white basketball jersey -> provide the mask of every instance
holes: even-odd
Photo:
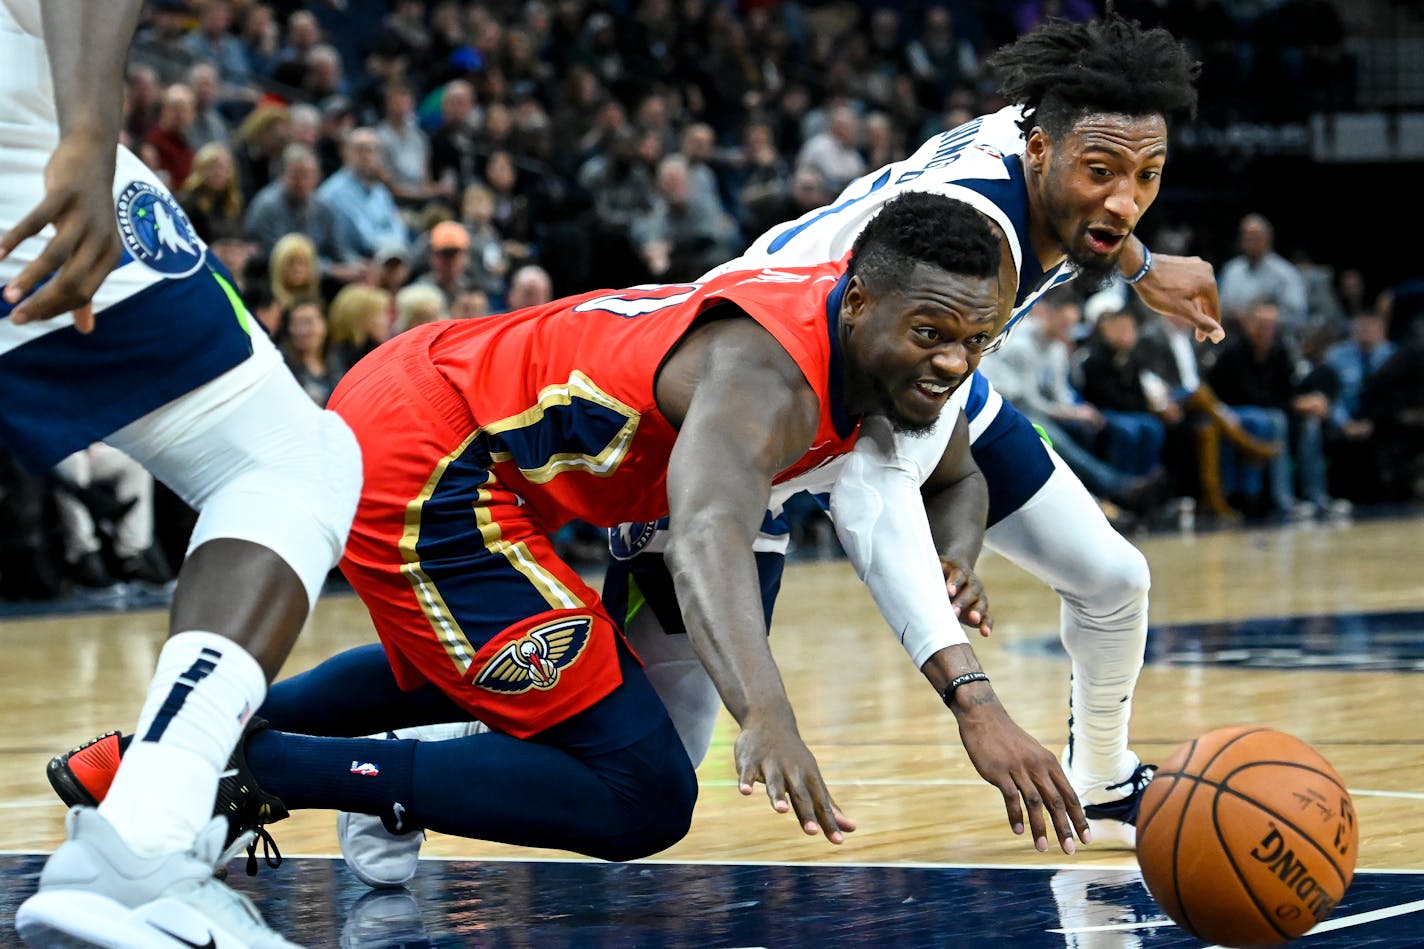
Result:
[[[774,227],[756,239],[743,255],[713,270],[708,277],[732,270],[782,266],[805,266],[839,259],[849,252],[863,227],[886,202],[909,191],[937,193],[965,201],[995,221],[1007,237],[1019,281],[1012,316],[996,344],[1046,290],[1073,278],[1075,271],[1066,261],[1045,274],[1028,244],[1028,198],[1023,169],[1024,137],[1017,124],[1022,114],[1017,106],[979,117],[929,139],[909,158],[888,165],[851,182],[831,205],[807,212],[795,221]]]

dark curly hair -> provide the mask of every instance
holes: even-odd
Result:
[[[1054,140],[1069,131],[1080,117],[1096,112],[1135,116],[1159,114],[1169,121],[1178,114],[1195,117],[1197,96],[1194,84],[1201,66],[1173,36],[1162,28],[1149,29],[1111,12],[1103,18],[1084,23],[1053,18],[991,55],[985,65],[1000,79],[1000,90],[1008,101],[1025,107],[1021,127],[1025,133],[1040,125]]]
[[[874,293],[886,288],[906,285],[915,264],[923,262],[955,274],[974,277],[996,277],[1000,266],[1000,236],[988,219],[967,203],[935,193],[908,191],[886,203],[857,236],[847,270],[848,277],[857,275]]]

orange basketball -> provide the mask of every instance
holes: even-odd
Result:
[[[1162,765],[1144,793],[1137,825],[1136,855],[1147,887],[1164,912],[1180,926],[1206,942],[1235,947],[1275,946],[1300,936],[1331,914],[1351,882],[1357,858],[1358,830],[1353,802],[1339,775],[1312,746],[1290,735],[1265,727],[1228,727],[1209,732],[1177,749]]]

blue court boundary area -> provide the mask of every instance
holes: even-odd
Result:
[[[1293,617],[1270,617],[1149,627],[1145,660],[1150,664],[1181,666],[1190,665],[1270,669],[1378,672],[1424,672],[1424,611],[1407,610],[1372,613],[1347,613]],[[1067,658],[1057,634],[1009,641],[1008,648],[1021,652]]]
[[[229,880],[256,899],[270,924],[305,946],[380,949],[427,947],[519,947],[523,949],[669,949],[728,949],[757,946],[772,949],[873,946],[877,949],[921,949],[983,945],[987,939],[1006,947],[1199,947],[1204,944],[1172,925],[1157,909],[1134,870],[898,865],[789,865],[425,860],[409,889],[371,891],[354,879],[339,859],[294,858],[249,880],[235,862]],[[1359,873],[1344,900],[1319,931],[1300,940],[1303,949],[1424,946],[1424,873]],[[34,888],[43,855],[0,854],[2,943],[14,944],[13,913]]]

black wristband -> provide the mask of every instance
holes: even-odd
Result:
[[[974,682],[989,682],[989,676],[982,671],[965,673],[951,680],[942,694],[942,699],[946,707],[952,709],[952,701],[955,691],[962,686]]]

